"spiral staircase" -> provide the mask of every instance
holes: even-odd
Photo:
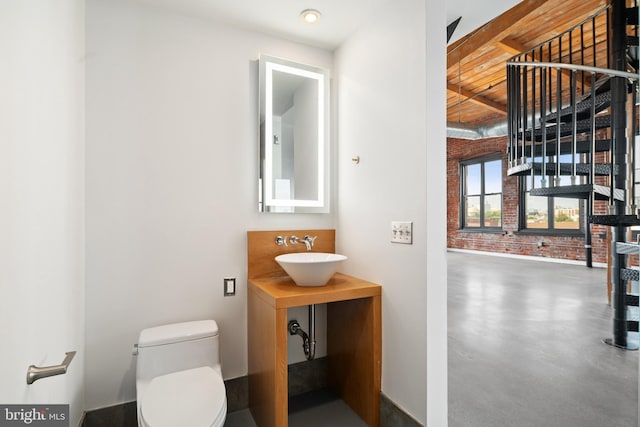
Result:
[[[531,196],[561,197],[584,200],[585,218],[585,256],[588,266],[592,265],[591,242],[591,224],[610,226],[612,243],[611,272],[613,287],[613,336],[607,342],[620,348],[638,349],[638,293],[640,242],[627,242],[631,227],[640,225],[640,217],[636,200],[636,168],[638,139],[638,0],[613,0],[609,5],[593,16],[550,40],[513,57],[507,64],[508,108],[508,175],[521,177],[528,182]]]

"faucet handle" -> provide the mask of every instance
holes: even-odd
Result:
[[[284,246],[287,247],[287,238],[282,236],[277,236],[275,239],[275,241],[276,245],[280,246]]]

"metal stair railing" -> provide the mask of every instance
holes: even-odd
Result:
[[[520,62],[512,61],[508,61],[506,66],[514,66],[518,65],[522,66],[539,67],[537,68],[548,67],[562,69],[566,69],[572,71],[581,71],[589,73],[593,75],[599,74],[614,77],[620,77],[628,79],[630,82],[637,81],[639,77],[638,73],[634,73],[590,66],[575,64],[571,64],[547,62],[542,62],[524,61]],[[591,85],[593,89],[595,85]]]
[[[508,83],[512,100],[508,105],[510,136],[508,151],[508,162],[510,170],[536,160],[536,153],[540,153],[540,168],[531,167],[526,170],[540,170],[543,186],[547,185],[545,180],[549,166],[552,162],[547,154],[551,151],[548,147],[550,141],[555,141],[556,148],[552,153],[559,165],[560,147],[565,123],[570,125],[568,133],[570,149],[568,153],[571,157],[570,170],[571,184],[575,185],[578,179],[578,164],[589,163],[591,171],[587,178],[587,184],[595,185],[595,180],[597,165],[595,156],[598,130],[609,126],[609,121],[600,120],[603,116],[597,116],[596,101],[598,94],[597,81],[604,77],[624,79],[637,88],[639,74],[584,65],[546,62],[520,61],[509,61],[507,65],[508,69]],[[546,88],[552,84],[548,79],[549,74],[557,77],[555,84],[557,90],[552,92],[562,92],[560,88],[561,70],[570,70],[569,103],[563,103],[563,98],[553,97],[551,103],[546,100],[547,93]],[[591,142],[591,148],[585,155],[585,162],[580,162],[582,154],[578,152],[578,126],[581,122],[580,132]],[[578,101],[577,82],[577,74],[590,76],[588,80],[590,88]],[[516,90],[526,87],[528,73],[540,79],[539,92],[534,92],[535,88],[515,94]],[[589,106],[589,118],[581,121],[577,119],[579,102]],[[615,193],[613,174],[617,173],[613,164],[609,169],[610,195]],[[548,186],[559,186],[561,167],[553,167],[555,174],[554,180]],[[545,107],[549,104],[557,104],[553,120],[549,121],[550,114]],[[538,111],[535,104],[521,105],[530,97],[540,100]],[[634,144],[628,144],[627,158],[634,159]],[[633,185],[627,186],[629,193],[624,199],[634,201]],[[633,90],[629,102],[632,108],[635,102],[636,91]],[[562,110],[568,110],[567,119],[563,121]],[[633,179],[634,170],[629,178]],[[603,104],[606,109],[609,104]],[[635,111],[635,107],[628,110]],[[613,201],[613,197],[608,198]]]
[[[537,65],[538,63],[579,65],[604,68],[602,62],[603,54],[598,52],[604,50],[605,57],[609,56],[608,30],[610,6],[606,6],[595,14],[560,34],[510,59],[507,69],[510,138],[509,163],[511,167],[526,163],[525,153],[527,142],[527,133],[533,133],[536,128],[541,129],[542,167],[542,187],[547,186],[546,177],[546,149],[551,123],[547,122],[548,116],[554,111],[559,116],[565,103],[575,104],[578,82],[582,97],[593,84],[593,80],[587,82],[587,76],[583,71],[578,78],[577,69],[564,69],[560,67],[555,69]],[[571,103],[565,85],[568,73],[571,89]],[[561,177],[557,173],[551,184],[558,185]],[[523,154],[518,156],[518,140]],[[572,150],[572,163],[575,163],[575,150]],[[558,130],[556,134],[556,144],[559,145]],[[535,137],[532,139],[531,145],[536,145]],[[560,123],[560,117],[555,120],[556,125]],[[577,145],[574,139],[571,146]]]
[[[583,97],[588,88],[593,86],[593,79],[587,82],[585,73],[577,74],[577,69],[568,69],[556,68],[544,67],[535,65],[541,63],[588,65],[594,67],[603,67],[601,63],[603,54],[598,51],[606,50],[605,57],[609,56],[608,32],[609,14],[610,6],[606,6],[595,14],[556,36],[534,47],[511,58],[507,67],[507,74],[510,141],[509,162],[510,167],[525,164],[527,160],[524,155],[527,143],[527,132],[533,133],[536,128],[541,129],[541,165],[542,175],[541,186],[546,188],[546,165],[547,161],[546,148],[548,139],[552,138],[548,131],[553,124],[547,120],[554,110],[558,116],[555,123],[559,124],[563,104],[575,105],[578,83]],[[569,73],[571,92],[571,103],[563,82]],[[575,137],[572,141],[571,160],[572,164],[576,164],[575,153],[576,142]],[[560,185],[560,176],[557,172],[551,183],[555,186]],[[520,142],[522,156],[518,156],[516,140]],[[559,147],[560,139],[556,134],[556,142]],[[535,137],[530,145],[536,146]],[[536,183],[532,178],[532,189]],[[575,184],[575,176],[571,180]],[[532,156],[531,162],[536,159]]]
[[[612,59],[623,43],[627,58],[637,55],[637,47],[629,53],[629,39],[638,40],[637,15],[637,0],[614,0],[611,4],[557,36],[511,58],[507,63],[509,147],[508,145],[508,175],[521,175],[530,170],[532,194],[556,195],[550,191],[536,191],[536,175],[541,176],[539,187],[550,188],[561,186],[561,176],[566,168],[547,168],[550,163],[560,164],[560,153],[570,157],[570,178],[572,187],[579,183],[596,188],[596,151],[611,153],[608,188],[598,185],[600,197],[610,200],[610,213],[614,213],[616,197],[624,191],[614,180],[615,163],[629,165],[633,161],[620,161],[620,154],[634,160],[633,147],[624,147],[624,152],[616,154],[617,146],[610,141],[608,148],[598,150],[596,134],[601,134],[610,128],[612,133],[620,132],[620,127],[612,126],[615,119],[615,109],[609,109],[613,85],[612,78],[617,77],[633,81],[636,90],[638,75],[619,69],[620,61]],[[579,163],[591,164],[592,172],[586,179],[580,180],[577,173]],[[618,200],[635,201],[633,180],[628,180],[627,193]],[[628,179],[636,174],[634,167],[627,167],[620,176]],[[589,139],[592,146],[588,152],[578,150]],[[547,182],[548,169],[552,169],[555,173]],[[627,210],[635,215],[635,208],[631,203]],[[636,111],[633,101],[626,111]],[[599,114],[605,110],[612,112],[607,116]],[[595,199],[582,192],[582,198]],[[569,146],[570,150],[563,150],[561,146]],[[539,166],[533,167],[537,160]],[[629,25],[633,26],[629,34]]]

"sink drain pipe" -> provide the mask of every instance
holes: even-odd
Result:
[[[313,360],[315,357],[316,342],[315,331],[315,305],[308,305],[308,319],[309,335],[303,330],[297,320],[291,320],[288,324],[288,328],[290,335],[299,335],[303,340],[303,349],[307,360]]]

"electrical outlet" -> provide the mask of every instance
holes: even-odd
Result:
[[[412,244],[412,221],[391,221],[391,242],[393,243]]]
[[[234,277],[230,278],[224,278],[224,296],[231,296],[235,295],[236,291],[236,279],[237,278]]]

